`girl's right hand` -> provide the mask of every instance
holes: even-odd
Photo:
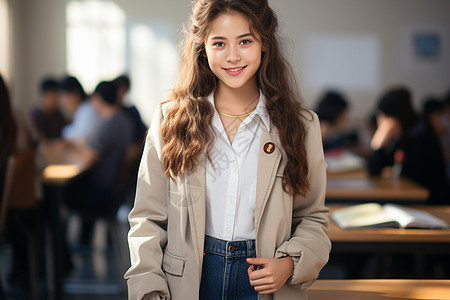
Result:
[[[293,274],[294,268],[294,264],[293,259],[289,256],[281,258],[247,258],[247,263],[252,264],[248,269],[248,274],[250,283],[259,294],[271,294],[279,290]],[[260,270],[257,266],[263,266]]]

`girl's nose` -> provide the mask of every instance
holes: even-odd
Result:
[[[237,47],[231,47],[229,52],[227,56],[227,62],[235,62],[240,61],[241,58],[236,48]]]

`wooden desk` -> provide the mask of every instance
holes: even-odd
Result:
[[[404,299],[413,300],[417,299],[424,300],[441,300],[450,299],[450,280],[317,280],[308,290],[309,300],[362,300],[385,300],[389,299],[394,300],[400,300]]]
[[[328,173],[327,184],[326,199],[328,203],[333,202],[365,202],[369,201],[386,202],[397,202],[401,203],[410,202],[425,202],[429,196],[429,191],[421,186],[406,178],[392,178],[370,177],[362,170],[357,172],[343,173]]]
[[[417,252],[417,251],[450,253],[450,229],[440,230],[381,228],[340,229],[334,222],[330,221],[330,228],[328,235],[333,244],[333,250],[338,251],[371,251],[388,251],[392,252],[399,251]],[[450,225],[450,206],[419,206],[415,205],[410,207],[426,211],[444,220]],[[329,205],[332,214],[335,209],[344,208],[345,205]]]
[[[81,163],[81,154],[73,148],[65,146],[64,144],[56,142],[47,142],[40,145],[40,149],[45,157],[47,164],[43,172],[43,180],[44,184],[53,185],[58,185],[62,186],[66,185],[71,181],[86,171],[88,168]]]
[[[88,168],[82,164],[81,153],[74,148],[59,142],[47,142],[40,145],[40,150],[46,160],[47,165],[43,171],[42,177],[45,193],[44,209],[45,215],[45,237],[46,261],[48,292],[47,299],[56,300],[63,298],[63,283],[65,271],[66,259],[66,248],[65,244],[66,234],[65,217],[61,208],[64,206],[64,201],[65,187],[85,172]]]

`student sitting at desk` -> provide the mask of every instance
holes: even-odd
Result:
[[[42,80],[40,87],[40,98],[38,104],[31,110],[31,120],[34,126],[36,133],[40,140],[47,140],[61,137],[62,129],[67,123],[64,116],[59,108],[59,86],[57,81],[53,78],[47,77]]]
[[[444,98],[444,117],[446,129],[446,133],[443,139],[444,149],[444,156],[446,160],[446,170],[448,183],[450,184],[450,89]]]
[[[436,97],[430,96],[425,99],[422,106],[422,110],[423,116],[427,126],[434,131],[436,137],[440,140],[444,139],[448,129],[447,128],[445,110],[445,105],[443,101]]]
[[[411,93],[405,88],[396,88],[388,91],[379,99],[377,110],[377,129],[374,134],[370,145],[372,150],[372,154],[368,161],[368,166],[370,174],[375,175],[379,175],[384,167],[394,165],[393,173],[397,172],[401,175],[409,178],[429,189],[430,193],[429,203],[436,204],[449,203],[446,187],[446,179],[444,159],[440,143],[433,131],[422,121],[420,121],[413,108],[411,102]]]
[[[87,98],[87,96],[80,82],[74,76],[67,76],[60,84],[62,109],[71,121],[71,124],[65,126],[62,132],[63,138],[67,140],[85,140],[90,133],[97,127],[100,122],[100,118],[90,102]]]
[[[120,76],[113,80],[117,87],[119,104],[121,105],[123,111],[127,114],[131,121],[133,126],[133,142],[141,145],[144,141],[145,135],[147,131],[147,127],[142,120],[139,112],[135,105],[131,104],[128,96],[131,85],[130,78],[125,74]]]
[[[428,126],[433,129],[438,139],[440,140],[446,162],[447,174],[447,181],[449,185],[450,183],[450,140],[450,99],[449,94],[447,102],[443,101],[436,97],[427,97],[423,103],[423,114]]]
[[[114,198],[113,191],[118,179],[127,148],[130,144],[132,140],[132,126],[129,119],[123,112],[117,102],[117,89],[113,82],[100,82],[96,88],[91,98],[92,104],[101,118],[101,123],[87,138],[85,144],[77,144],[82,154],[83,163],[87,166],[92,166],[86,175],[78,182],[70,187],[67,194],[69,207],[79,211],[88,213],[95,216],[103,213],[107,210],[112,207],[112,202]],[[94,221],[88,219],[84,219],[82,238],[84,242],[89,242]]]
[[[348,132],[347,127],[348,119],[347,115],[349,106],[347,101],[341,93],[330,90],[323,95],[319,101],[315,110],[320,120],[321,131],[324,150],[329,150],[351,146],[355,145],[358,141],[358,135],[354,132]]]

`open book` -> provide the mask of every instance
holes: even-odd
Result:
[[[388,204],[382,205],[375,203],[368,203],[348,207],[337,210],[332,214],[331,218],[339,227],[344,228],[380,227],[411,228],[440,229],[448,228],[448,224],[444,221],[424,211],[409,208],[393,204]]]

